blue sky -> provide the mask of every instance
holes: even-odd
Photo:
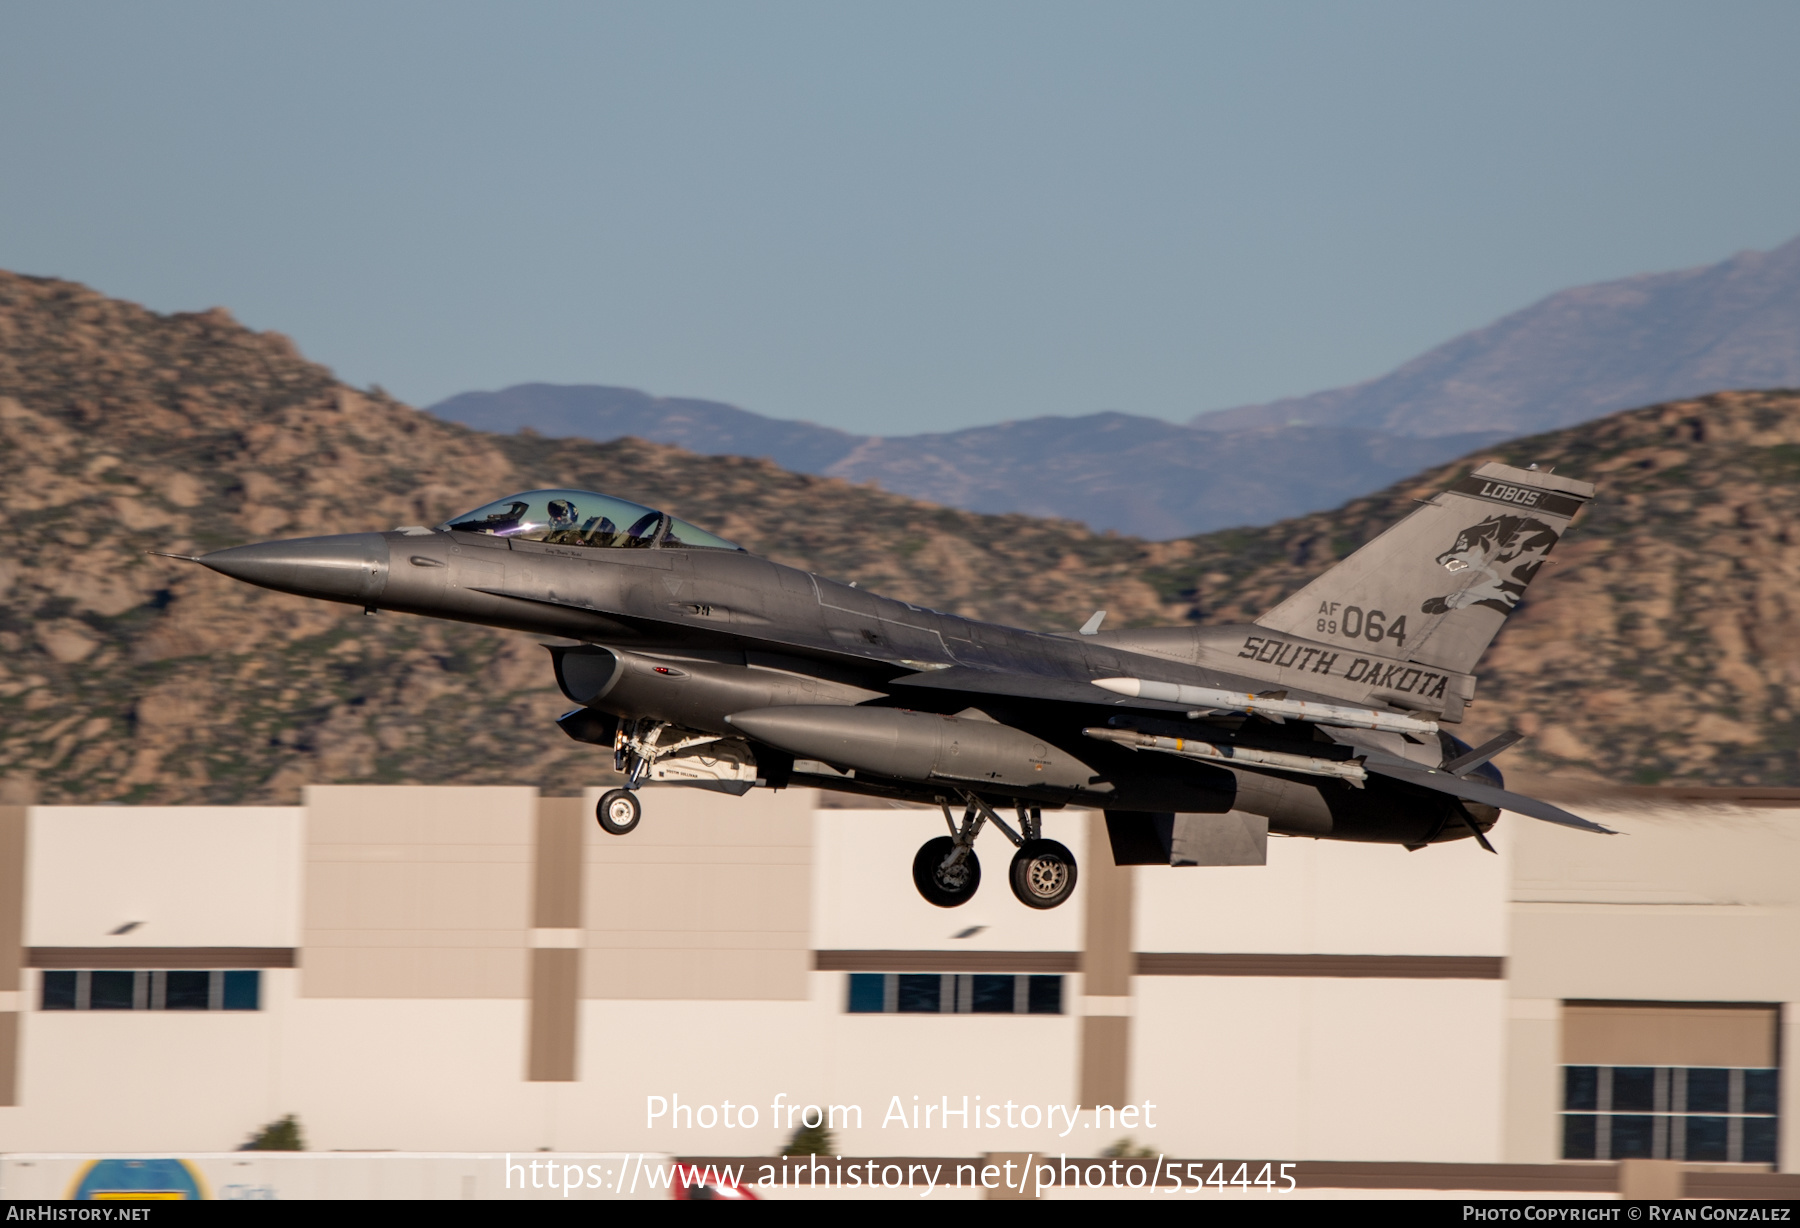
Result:
[[[1789,3],[1057,3],[357,4],[0,3],[0,268],[75,279],[166,312],[226,305],[247,325],[281,330],[345,378],[424,404],[456,392],[533,380],[622,384],[871,432],[896,433],[1107,409],[1171,418],[1372,378],[1434,344],[1571,284],[1712,262],[1800,234],[1800,5]]]

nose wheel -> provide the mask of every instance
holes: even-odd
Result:
[[[603,794],[596,807],[596,819],[603,830],[612,835],[620,836],[628,834],[638,825],[642,815],[642,807],[636,795],[631,791],[624,789],[614,789]]]

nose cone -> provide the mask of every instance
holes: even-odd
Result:
[[[389,554],[387,539],[377,532],[284,540],[229,548],[202,555],[198,561],[219,573],[259,586],[298,595],[357,604],[373,604],[383,593],[388,578]]]

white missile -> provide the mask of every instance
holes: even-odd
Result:
[[[1300,755],[1141,733],[1136,731],[1101,728],[1087,728],[1082,731],[1086,737],[1112,742],[1136,750],[1150,750],[1213,763],[1232,762],[1312,775],[1342,778],[1360,789],[1367,778],[1366,768],[1358,761],[1341,762]]]
[[[1363,728],[1405,733],[1435,733],[1439,727],[1434,720],[1364,708],[1314,702],[1265,698],[1254,694],[1132,678],[1120,677],[1093,680],[1094,685],[1121,695],[1189,705],[1202,709],[1250,713],[1284,719],[1296,719],[1329,726]]]

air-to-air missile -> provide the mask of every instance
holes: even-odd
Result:
[[[1094,685],[1121,695],[1164,701],[1223,714],[1238,713],[1261,716],[1278,722],[1291,719],[1344,728],[1362,728],[1392,732],[1434,734],[1438,729],[1437,722],[1392,712],[1315,702],[1288,700],[1284,695],[1262,695],[1132,678],[1094,679]]]

